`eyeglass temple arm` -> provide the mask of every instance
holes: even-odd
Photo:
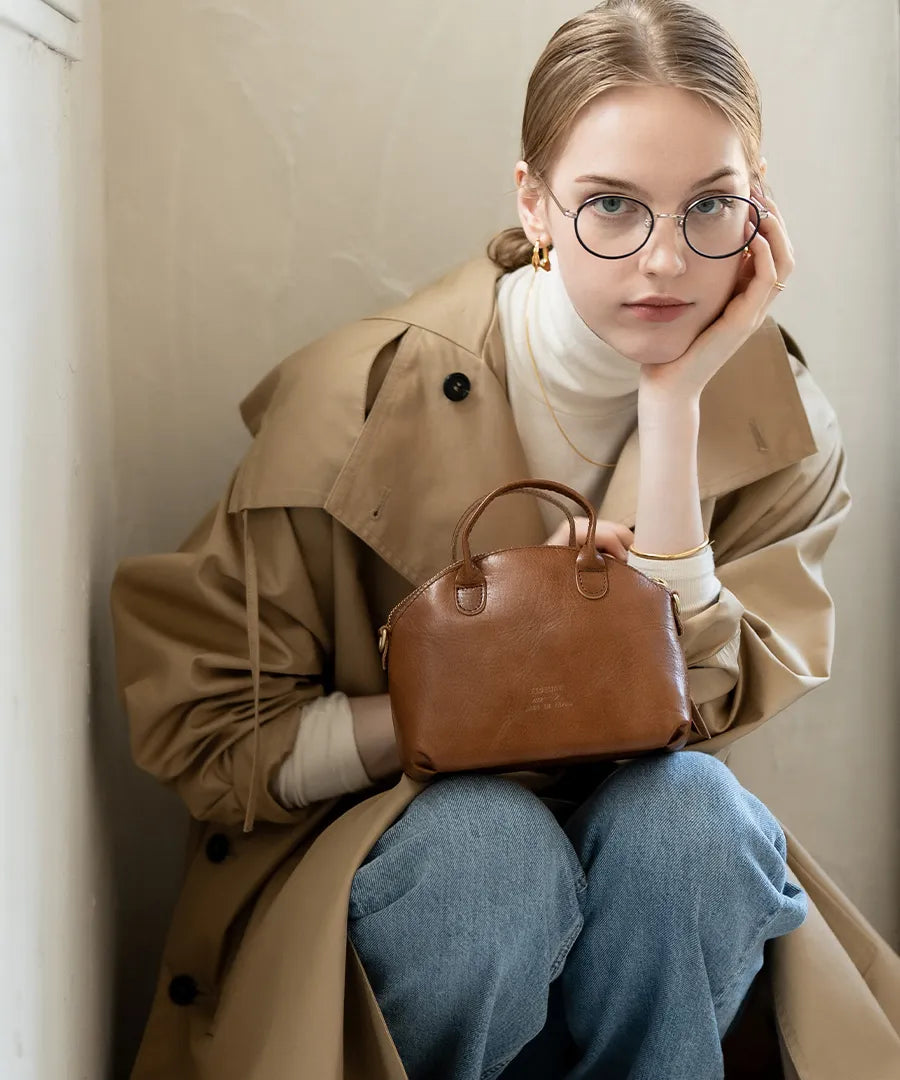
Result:
[[[549,186],[536,171],[533,175],[541,181],[554,202],[563,215],[573,219],[577,217],[577,212],[563,207]]]

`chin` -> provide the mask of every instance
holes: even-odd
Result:
[[[621,336],[620,340],[607,339],[608,343],[622,355],[640,365],[662,365],[670,362],[682,355],[693,340],[695,335],[675,334],[671,332],[667,335],[657,334],[636,333]]]
[[[661,365],[674,361],[685,353],[703,330],[703,326],[676,326],[672,324],[659,324],[656,328],[644,331],[638,330],[628,334],[621,335],[621,343],[610,342],[621,354],[640,364]]]

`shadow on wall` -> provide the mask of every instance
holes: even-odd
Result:
[[[111,578],[99,585],[90,645],[93,702],[97,703],[92,727],[91,756],[106,850],[110,863],[114,910],[111,1022],[111,1075],[114,1080],[127,1080],[135,1058],[152,999],[165,936],[182,877],[183,850],[189,819],[181,800],[135,766],[131,756],[127,717],[118,700],[115,680],[113,636],[108,601]]]

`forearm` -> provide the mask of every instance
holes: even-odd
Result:
[[[670,554],[688,550],[702,544],[704,535],[700,504],[697,459],[699,424],[699,398],[674,399],[656,390],[652,385],[642,384],[639,395],[638,412],[640,448],[640,474],[634,545],[637,551],[659,554]]]
[[[314,700],[303,707],[294,745],[288,757],[283,761],[276,777],[274,794],[282,806],[289,808],[308,805],[349,792],[360,791],[401,771],[394,738],[388,694],[350,698],[340,691]]]

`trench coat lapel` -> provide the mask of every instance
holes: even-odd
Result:
[[[396,320],[418,319],[402,343],[371,416],[329,496],[325,507],[414,584],[419,584],[451,562],[449,541],[459,516],[473,500],[503,483],[531,476],[507,397],[505,358],[496,307],[477,315],[490,323],[480,342],[471,333],[458,345],[447,317],[417,296],[416,310],[397,309],[389,315]],[[701,500],[710,500],[797,462],[817,449],[797,387],[788,352],[777,324],[769,317],[717,374],[702,394],[698,463]],[[473,551],[542,543],[547,536],[536,500],[529,498],[503,499],[503,509],[490,508],[473,531]],[[639,478],[639,439],[636,427],[623,448],[597,516],[634,526]],[[471,394],[461,403],[449,403],[440,390],[445,376],[454,370],[464,370],[472,383]]]
[[[364,430],[327,499],[325,508],[413,583],[417,585],[451,562],[450,542],[457,520],[470,503],[499,485],[529,476],[524,452],[502,387],[481,357],[463,352],[446,339],[424,340],[426,332],[414,326],[405,335]],[[502,507],[491,507],[480,520],[472,534],[473,550],[493,550],[504,546],[540,544],[546,537],[536,500],[519,496],[504,499]],[[471,380],[471,392],[463,402],[450,402],[441,391],[445,376],[460,370]]]

